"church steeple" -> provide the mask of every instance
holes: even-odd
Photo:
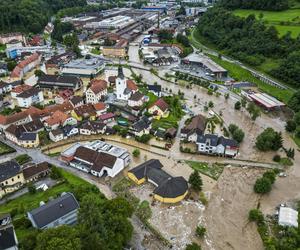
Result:
[[[123,79],[124,79],[124,75],[123,70],[121,66],[119,66],[118,69],[118,78]]]

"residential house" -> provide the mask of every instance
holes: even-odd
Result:
[[[189,123],[181,129],[180,133],[181,139],[182,140],[186,140],[190,142],[196,142],[199,135],[201,135],[204,133],[206,126],[206,118],[203,116],[199,114],[199,115],[193,117]]]
[[[77,215],[79,207],[79,203],[78,202],[72,193],[62,193],[61,196],[46,203],[42,202],[41,203],[40,207],[34,209],[27,213],[27,217],[31,222],[33,227],[40,229],[45,229],[57,227],[63,225],[73,225],[77,223]]]
[[[148,117],[144,116],[142,118],[137,121],[133,124],[131,130],[130,128],[130,132],[134,134],[134,135],[139,137],[145,134],[150,134],[151,122]]]
[[[157,119],[164,118],[169,116],[169,105],[161,98],[155,102],[148,108],[148,112],[153,115],[155,119]]]
[[[128,105],[131,107],[141,107],[145,101],[145,96],[140,92],[138,91],[134,93],[129,97],[128,101]]]
[[[91,82],[91,86],[86,92],[86,103],[90,103],[95,104],[101,101],[107,94],[107,83],[105,80],[101,80],[93,79]]]
[[[18,242],[14,228],[13,223],[12,225],[12,220],[9,214],[1,214],[0,217],[0,249],[3,250],[18,250]]]
[[[95,120],[97,115],[96,111],[94,107],[91,103],[89,103],[80,106],[74,109],[71,113],[71,114],[77,121],[81,121],[85,119]]]
[[[63,126],[71,125],[75,125],[77,124],[77,120],[73,117],[70,115],[66,114],[63,112],[59,110],[57,110],[48,118],[44,121],[44,124],[47,130],[52,130],[56,129],[60,126],[65,127]]]
[[[38,147],[39,143],[39,139],[38,132],[36,131],[31,131],[29,130],[27,131],[25,126],[23,125],[17,125],[13,124],[6,128],[4,132],[7,139],[11,141],[20,146],[28,148],[37,147]]]
[[[20,79],[23,78],[25,74],[35,68],[36,66],[40,64],[41,60],[41,55],[37,53],[35,53],[33,54],[22,61],[14,68],[11,74],[11,78],[16,78]]]
[[[29,122],[33,120],[32,117],[40,114],[41,110],[38,109],[34,107],[31,107],[28,109],[8,116],[0,115],[0,130],[3,131],[11,125],[13,124],[16,125],[21,125]]]
[[[11,90],[17,86],[21,85],[21,81],[19,80],[15,81],[9,82],[0,81],[0,95],[1,95],[11,92]]]
[[[64,131],[60,128],[56,128],[58,129],[51,130],[49,133],[49,137],[51,141],[56,142],[60,141],[64,139]]]
[[[106,113],[107,111],[107,105],[105,103],[101,102],[98,103],[94,104],[93,105],[93,106],[96,112],[96,114],[98,117]]]
[[[20,84],[22,85],[18,85],[13,88],[12,87],[11,93],[11,97],[16,99],[19,94],[23,93],[23,92],[31,89],[32,87],[32,86],[24,84]]]
[[[95,121],[86,121],[86,122],[82,124],[79,131],[80,131],[80,134],[85,135],[102,134],[104,134],[106,130],[106,126],[103,122]]]
[[[8,161],[0,164],[0,198],[1,198],[6,194],[13,192],[19,189],[25,182],[24,177],[19,164],[14,160],[10,161]]]
[[[24,168],[22,170],[24,178],[26,183],[31,182],[33,182],[38,180],[41,178],[45,177],[49,174],[50,170],[49,163],[47,162],[40,162],[42,163],[34,164],[33,164]]]
[[[157,96],[157,97],[161,97],[162,95],[162,90],[161,85],[148,85],[148,88],[149,92],[150,92]]]
[[[56,95],[54,99],[56,104],[62,104],[66,101],[67,101],[74,95],[74,91],[70,89],[64,89],[66,90],[58,91],[60,92]]]
[[[35,88],[31,88],[29,89],[24,91],[18,95],[17,95],[16,99],[17,97],[18,106],[24,108],[28,108],[33,105],[43,103],[44,99],[43,92],[39,89]]]
[[[99,116],[99,120],[105,124],[107,124],[115,121],[115,114],[110,112],[109,113],[103,114]]]
[[[20,41],[21,42],[25,44],[26,44],[26,41],[24,35],[18,32],[16,32],[14,33],[1,34],[0,37],[0,42],[1,44],[5,44],[9,43],[14,40]]]
[[[198,150],[199,153],[206,154],[216,155],[228,157],[234,157],[238,154],[239,150],[238,144],[235,140],[229,139],[223,137],[219,137],[216,135],[209,134],[205,134],[203,135],[199,135],[196,142]]]
[[[70,98],[69,101],[74,108],[76,108],[84,104],[84,100],[83,99],[81,96],[74,96]]]
[[[65,64],[70,62],[71,60],[76,58],[76,53],[70,51],[62,54],[52,56],[50,59],[45,62],[46,69],[48,74],[54,75],[60,71],[60,67]]]
[[[64,137],[66,138],[77,135],[79,133],[79,129],[77,127],[69,125],[66,126],[61,129],[64,131]]]

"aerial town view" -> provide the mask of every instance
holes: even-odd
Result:
[[[300,250],[300,0],[22,0],[1,0],[0,8],[0,250],[250,250]]]

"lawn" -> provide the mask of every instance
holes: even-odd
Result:
[[[18,219],[25,215],[26,212],[35,208],[38,207],[41,201],[47,202],[50,197],[55,197],[59,196],[63,192],[67,192],[71,191],[75,187],[81,186],[82,187],[87,186],[91,186],[91,184],[80,178],[70,173],[60,169],[60,171],[65,179],[65,181],[60,183],[44,192],[38,192],[34,194],[30,194],[28,193],[23,195],[18,198],[8,202],[6,204],[0,205],[0,213],[9,213],[13,210],[15,210],[16,214],[13,219],[14,220]],[[21,228],[16,228],[17,237],[19,241],[27,235],[31,231],[28,229]]]
[[[280,36],[284,35],[285,34],[289,31],[291,32],[292,36],[292,37],[296,38],[300,33],[300,9],[291,9],[283,11],[278,12],[274,11],[270,11],[250,10],[243,10],[239,9],[241,10],[236,10],[235,9],[234,14],[241,17],[246,17],[250,15],[250,14],[254,14],[258,20],[261,13],[263,15],[262,19],[265,23],[267,25],[271,26],[271,25],[275,26],[278,31]]]
[[[171,114],[166,118],[162,118],[159,120],[154,119],[152,123],[152,128],[156,130],[158,128],[162,128],[166,129],[174,127],[177,128],[178,126],[178,124],[179,118],[175,117],[175,116]]]
[[[209,55],[209,57],[224,68],[228,70],[230,76],[236,80],[241,81],[247,81],[255,83],[258,87],[259,89],[268,94],[284,102],[286,104],[293,94],[293,90],[283,90],[272,86],[263,82],[252,75],[249,71],[242,68],[240,66],[227,61],[222,60],[215,56]]]
[[[217,180],[222,173],[224,168],[224,165],[216,163],[215,163],[211,165],[207,163],[192,161],[185,161],[190,167],[197,171],[214,179],[215,180]]]
[[[32,159],[29,155],[25,154],[20,154],[22,155],[18,155],[15,159],[18,163],[20,165],[22,165],[32,160]]]
[[[0,142],[0,156],[16,152],[16,150],[8,145],[4,143]]]

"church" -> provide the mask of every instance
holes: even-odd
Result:
[[[121,66],[119,66],[118,71],[118,75],[116,79],[116,91],[117,99],[122,100],[128,101],[132,94],[133,94],[138,91],[138,89],[135,83],[131,80],[126,80],[125,76],[124,75],[123,70]]]

